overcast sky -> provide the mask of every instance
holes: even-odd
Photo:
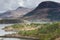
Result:
[[[14,10],[19,7],[25,7],[30,8],[34,8],[40,3],[44,1],[53,1],[60,2],[60,0],[0,0],[0,13],[3,12],[7,11],[8,10]]]

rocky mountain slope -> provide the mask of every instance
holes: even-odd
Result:
[[[10,10],[4,13],[2,13],[0,14],[0,18],[3,18],[1,19],[6,18],[16,18],[21,17],[32,10],[32,9],[25,8],[21,7],[20,7],[15,10]]]
[[[55,2],[51,1],[45,1],[41,3],[40,3],[37,8],[23,16],[24,19],[29,20],[36,20],[49,21],[60,21],[60,3]]]

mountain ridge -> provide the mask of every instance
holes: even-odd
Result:
[[[37,8],[23,16],[24,19],[31,20],[36,20],[37,19],[45,21],[60,21],[60,3],[55,2],[51,1],[45,1],[41,3],[37,6],[39,7],[35,7]]]
[[[22,7],[19,7],[15,10],[9,10],[6,12],[0,14],[0,18],[4,18],[2,19],[7,18],[16,18],[21,17],[32,10],[33,9],[30,9]]]

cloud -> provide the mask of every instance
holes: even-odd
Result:
[[[20,6],[24,7],[25,5],[24,4],[24,0],[18,0],[18,2],[19,6]]]
[[[19,0],[20,7],[21,6],[29,8],[34,8],[38,6],[38,4],[44,1],[52,1],[59,2],[60,4],[60,0]]]
[[[19,7],[25,7],[30,8],[34,8],[38,6],[38,4],[44,1],[53,1],[60,2],[60,0],[0,0],[0,12],[4,12],[8,10],[14,10]]]
[[[40,3],[43,1],[47,1],[45,0],[20,0],[19,3],[21,5],[28,8],[34,8]]]
[[[32,8],[37,6],[41,1],[42,3],[42,0],[31,0],[27,1],[28,3],[28,5],[26,2],[26,7],[27,5]],[[45,0],[43,0],[43,1],[44,1]],[[29,2],[30,2],[31,3],[29,3]]]
[[[18,6],[19,8],[18,1],[14,0],[0,0],[0,13],[2,11],[13,10],[17,8]]]

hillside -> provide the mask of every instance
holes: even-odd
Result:
[[[32,10],[32,9],[25,8],[21,7],[20,7],[15,10],[8,10],[7,12],[3,13],[0,14],[0,18],[4,19],[7,18],[14,18],[21,17]]]
[[[40,3],[37,8],[23,16],[24,19],[29,20],[39,20],[37,19],[44,21],[60,21],[60,3],[49,1],[45,1],[41,3]]]

